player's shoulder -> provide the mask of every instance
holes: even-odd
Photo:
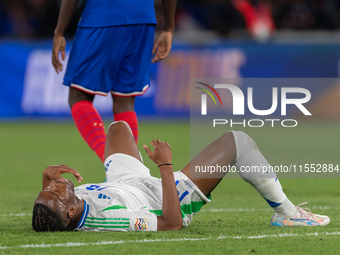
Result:
[[[76,187],[74,188],[75,194],[82,197],[88,195],[96,193],[99,193],[97,192],[107,188],[107,186],[105,186],[101,183],[87,183],[89,184],[84,184]]]
[[[74,188],[75,192],[77,190],[85,189],[90,191],[95,190],[99,190],[99,189],[107,186],[105,182],[103,183],[89,183],[80,185]]]

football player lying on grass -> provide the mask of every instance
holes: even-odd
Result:
[[[214,178],[206,178],[211,176],[209,172],[200,174],[199,178],[190,178],[190,166],[211,166],[217,164],[221,166],[235,165],[238,171],[242,166],[268,166],[269,164],[260,152],[254,141],[245,133],[237,131],[227,132],[208,146],[180,171],[173,172],[171,148],[168,143],[158,140],[152,140],[153,152],[145,145],[143,146],[150,158],[159,168],[161,178],[156,178],[151,176],[148,168],[143,164],[142,159],[129,126],[123,121],[112,123],[108,129],[105,152],[105,160],[106,182],[82,185],[75,188],[72,182],[61,177],[63,173],[72,173],[80,183],[83,179],[75,169],[64,165],[50,166],[43,171],[43,187],[34,204],[32,226],[35,231],[109,230],[114,231],[146,231],[177,230],[190,225],[194,214],[198,212],[204,204],[210,202],[210,194],[221,180],[225,173],[215,173]],[[284,193],[275,173],[269,170],[262,178],[256,178],[252,172],[239,172],[242,178],[248,182],[255,188],[274,210],[274,214],[271,220],[271,226],[316,226],[327,225],[330,221],[329,217],[308,212],[298,206],[294,206]]]

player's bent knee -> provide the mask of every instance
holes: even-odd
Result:
[[[69,92],[68,103],[70,108],[72,109],[73,105],[81,101],[88,101],[92,102],[94,98],[94,95],[90,94],[87,93],[78,89],[76,89],[71,87],[69,88]]]
[[[225,133],[219,138],[224,142],[227,142],[228,140],[233,139],[233,133],[230,131]]]
[[[108,130],[113,128],[114,127],[123,125],[124,126],[129,127],[128,123],[122,120],[118,120],[120,121],[115,121],[110,124],[108,128]]]
[[[183,229],[183,225],[181,224],[182,225],[178,225],[172,228],[171,230],[182,230]]]
[[[115,128],[125,128],[131,131],[132,132],[130,127],[128,123],[122,120],[118,121],[115,121],[110,124],[107,130],[107,134],[108,133]]]
[[[240,131],[231,131],[234,137],[235,144],[236,148],[236,158],[238,159],[246,152],[248,148],[250,148],[258,150],[256,143],[253,140],[249,135],[244,132]]]
[[[233,133],[233,134],[236,140],[237,139],[241,141],[245,141],[249,139],[251,137],[248,134],[242,131],[236,131],[232,130],[231,133]]]
[[[235,131],[230,131],[225,133],[218,139],[219,143],[223,144],[223,146],[230,146],[231,143],[235,143],[233,142],[238,138],[236,138],[234,133],[233,132]]]

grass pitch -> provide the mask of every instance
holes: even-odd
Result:
[[[83,183],[92,182],[102,182],[104,178],[104,169],[99,159],[87,146],[72,123],[24,123],[0,123],[0,184],[0,254],[110,254],[114,253],[181,254],[299,254],[337,254],[340,241],[339,217],[340,203],[339,179],[280,179],[288,197],[296,204],[307,201],[313,212],[330,215],[331,221],[330,226],[303,228],[274,228],[269,225],[272,210],[250,185],[239,179],[224,179],[212,194],[212,203],[204,206],[202,211],[197,214],[189,227],[180,231],[156,232],[130,232],[126,233],[102,232],[35,233],[31,227],[31,214],[34,201],[42,185],[42,171],[46,166],[54,164],[65,164],[76,168],[82,175],[84,179]],[[293,159],[312,157],[314,161],[305,163],[321,163],[335,157],[339,152],[338,123],[315,125],[301,123],[297,135],[293,136],[280,129],[266,128],[251,130],[251,135],[271,164],[288,163]],[[169,142],[172,147],[174,168],[180,170],[190,159],[189,144],[190,129],[188,123],[180,122],[140,122],[139,148],[153,139],[159,138]],[[151,170],[153,175],[159,176],[157,168],[147,157],[146,153],[142,150],[145,163]],[[307,143],[309,149],[314,148],[318,153],[313,152],[309,157],[307,148],[298,145]],[[276,146],[269,137],[277,137]],[[74,176],[65,176],[75,181]]]

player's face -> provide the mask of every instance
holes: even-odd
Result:
[[[68,215],[68,211],[70,207],[75,204],[75,200],[74,187],[72,181],[60,178],[55,180],[51,181],[50,185],[46,187],[46,189],[39,193],[35,203],[41,203],[49,207],[50,209],[58,211],[65,223],[69,222]]]

